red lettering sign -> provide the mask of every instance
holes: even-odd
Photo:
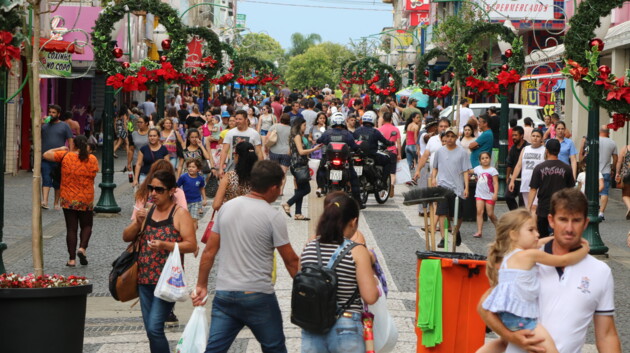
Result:
[[[410,15],[410,26],[416,26],[427,25],[431,22],[430,21],[429,11],[423,11],[419,12],[412,12]]]
[[[189,43],[187,46],[188,49],[188,53],[186,57],[185,63],[185,67],[201,67],[202,52],[203,44],[203,40],[195,36]]]
[[[406,0],[406,11],[415,12],[426,11],[426,12],[430,11],[430,1],[428,0]]]

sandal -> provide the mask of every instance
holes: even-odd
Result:
[[[67,267],[76,267],[76,263],[74,264],[70,264],[68,261],[66,264]]]
[[[42,203],[41,208],[44,209],[48,210],[49,208],[49,206],[45,204],[43,204]]]
[[[289,217],[293,216],[291,214],[291,209],[289,205],[285,203],[283,204],[281,204],[281,206],[286,214],[287,214],[288,218]]]
[[[310,221],[310,218],[307,217],[301,214],[296,214],[294,218],[294,220],[305,221]]]
[[[77,251],[77,255],[79,258],[79,260],[80,264],[84,266],[88,265],[88,262],[86,254],[83,252]]]
[[[482,237],[482,233],[476,233],[472,236],[475,238],[480,238]]]

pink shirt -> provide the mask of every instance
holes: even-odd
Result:
[[[182,189],[178,188],[177,187],[173,197],[176,204],[178,206],[186,210],[188,210],[185,195]],[[145,202],[137,200],[134,206],[131,218],[132,221],[136,221],[135,220],[137,209],[145,208]]]
[[[388,141],[393,142],[400,141],[400,133],[399,129],[392,124],[390,123],[385,123],[379,128],[378,129],[382,134]],[[396,145],[394,145],[389,147],[388,146],[387,150],[397,155],[398,150],[397,149]]]

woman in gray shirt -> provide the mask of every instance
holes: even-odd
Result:
[[[288,113],[283,113],[280,118],[280,122],[271,126],[269,130],[268,137],[275,130],[277,134],[277,139],[276,143],[269,147],[269,159],[273,161],[277,161],[280,165],[284,173],[286,173],[291,164],[291,157],[289,153],[289,143],[291,127],[290,126],[290,117]],[[284,185],[284,180],[283,182],[282,188]]]

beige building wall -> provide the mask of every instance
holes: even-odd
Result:
[[[6,161],[5,170],[5,174],[9,174],[16,175],[18,171],[19,150],[21,139],[21,132],[22,94],[20,93],[14,97],[11,101],[7,102],[6,128],[6,148],[5,155]],[[22,82],[21,71],[21,63],[13,60],[13,66],[8,76],[7,93],[7,99],[17,92]]]

